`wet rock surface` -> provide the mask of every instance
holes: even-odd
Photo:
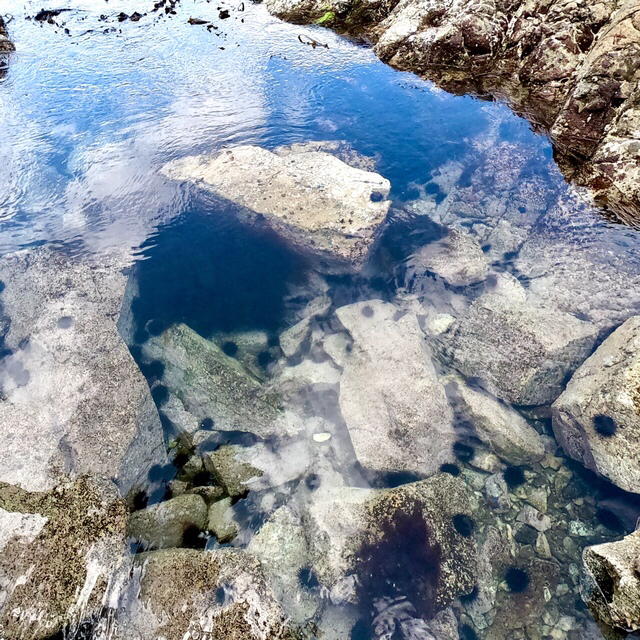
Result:
[[[636,21],[636,0],[568,3],[561,1],[550,3],[520,2],[515,5],[502,2],[488,3],[478,1],[453,4],[442,2],[424,4],[416,0],[324,3],[311,0],[269,0],[266,5],[274,15],[293,22],[308,24],[316,21],[352,33],[362,33],[375,42],[375,51],[381,59],[397,68],[415,72],[454,93],[470,93],[504,99],[518,112],[529,118],[536,127],[548,133],[555,144],[560,165],[567,177],[589,188],[597,200],[608,207],[617,218],[633,224],[637,221],[640,195],[637,188],[638,156],[636,146],[638,115],[637,101],[638,83],[637,53],[640,43]]]
[[[6,286],[0,295],[5,318],[4,355],[0,367],[4,399],[0,406],[0,420],[4,441],[0,480],[33,491],[52,489],[61,479],[86,472],[101,473],[115,478],[123,493],[144,482],[150,466],[166,459],[160,420],[145,380],[117,331],[116,322],[120,309],[125,279],[111,259],[93,262],[74,259],[54,250],[42,248],[5,255],[0,262],[0,277]]]
[[[640,493],[639,451],[640,417],[640,317],[636,316],[628,320],[608,337],[596,351],[575,373],[569,382],[566,389],[553,405],[553,428],[558,440],[568,455],[578,460],[588,468],[604,476],[625,490]]]
[[[406,484],[396,489],[379,491],[351,488],[338,488],[318,492],[309,508],[308,523],[312,565],[321,583],[336,592],[347,583],[353,582],[355,593],[350,598],[408,598],[418,611],[418,617],[430,618],[439,610],[448,606],[458,595],[470,592],[475,584],[474,570],[476,553],[470,530],[456,526],[455,522],[469,520],[470,507],[464,484],[448,475],[440,474],[422,482]],[[407,561],[413,555],[421,560],[414,576],[410,565],[402,561],[406,556]]]
[[[29,492],[4,484],[0,485],[0,512],[2,557],[0,561],[0,630],[5,638],[47,638],[68,629],[75,631],[84,620],[101,614],[105,603],[118,593],[118,584],[127,578],[129,555],[125,544],[127,508],[116,486],[108,479],[97,476],[81,476],[75,481],[62,483],[52,490],[44,492]]]
[[[164,365],[162,385],[181,400],[186,410],[201,420],[211,420],[217,430],[248,432],[258,436],[279,435],[294,432],[298,428],[294,420],[281,410],[281,402],[277,395],[267,389],[234,358],[225,354],[216,344],[203,338],[185,325],[175,325],[145,343],[143,351],[150,359],[163,361]]]
[[[452,413],[443,388],[436,376],[429,351],[415,315],[407,313],[388,303],[373,300],[339,308],[335,314],[353,339],[353,346],[343,364],[344,371],[340,381],[340,406],[357,458],[362,466],[372,471],[389,472],[409,472],[420,475],[432,474],[440,465],[453,459],[452,448],[455,437],[452,425]]]
[[[195,157],[176,160],[163,168],[164,175],[177,180],[190,181],[243,208],[252,220],[261,221],[313,262],[322,271],[334,272],[357,271],[365,264],[378,227],[383,223],[389,208],[389,182],[378,174],[351,167],[334,156],[324,152],[293,148],[289,153],[278,155],[254,145],[227,149],[212,157]]]
[[[136,573],[139,596],[133,598],[127,610],[127,618],[119,622],[117,637],[127,638],[133,633],[144,639],[163,637],[183,637],[186,633],[193,637],[205,633],[224,640],[269,640],[294,638],[283,613],[267,586],[259,563],[244,551],[231,549],[206,552],[187,549],[174,549],[146,553],[138,556]]]
[[[606,624],[629,631],[637,631],[640,627],[640,578],[638,574],[638,565],[640,557],[640,533],[636,532],[619,541],[607,543],[586,548],[583,555],[583,569],[585,577],[583,584],[584,597],[595,615]]]
[[[472,303],[467,313],[452,330],[447,348],[455,367],[466,377],[479,380],[484,387],[504,401],[518,405],[539,405],[551,402],[562,392],[566,379],[586,358],[594,348],[598,334],[596,327],[571,315],[547,308],[533,306],[527,299],[525,291],[516,280],[505,280],[507,288],[487,292]]]
[[[0,15],[0,54],[14,51],[15,47],[9,38],[5,19]],[[4,61],[0,60],[0,73],[2,70]]]

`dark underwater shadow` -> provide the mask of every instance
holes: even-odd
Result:
[[[136,272],[140,292],[132,305],[136,328],[136,342],[144,342],[150,333],[158,333],[173,323],[185,323],[203,336],[209,336],[215,332],[258,330],[276,331],[283,326],[284,298],[288,291],[287,284],[303,281],[307,268],[305,260],[296,254],[265,224],[241,222],[238,207],[199,191],[190,201],[190,206],[180,217],[160,229],[141,246]]]

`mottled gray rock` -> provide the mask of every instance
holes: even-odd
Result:
[[[116,638],[138,637],[142,640],[155,640],[161,637],[168,638],[199,637],[203,634],[221,640],[294,640],[281,608],[267,585],[259,562],[242,550],[223,549],[212,552],[204,552],[188,549],[169,549],[137,555],[129,597],[114,634]]]
[[[235,445],[227,445],[203,454],[204,462],[207,469],[225,489],[230,496],[240,496],[251,490],[261,490],[270,489],[298,479],[305,473],[311,462],[308,442],[292,439],[280,443],[275,447],[271,447],[264,443],[259,443],[246,447]]]
[[[469,425],[471,433],[487,443],[496,454],[508,462],[516,465],[529,464],[543,458],[545,454],[544,442],[538,433],[520,414],[491,395],[481,390],[474,390],[456,376],[448,376],[443,382],[454,409],[460,420]]]
[[[143,543],[147,549],[156,549],[178,547],[182,545],[184,532],[191,527],[195,527],[201,531],[207,528],[207,505],[201,496],[190,494],[185,494],[135,512],[131,515],[127,528],[128,536]]]
[[[235,520],[232,505],[232,499],[229,497],[221,500],[217,501],[210,505],[208,513],[208,528],[216,537],[219,543],[223,543],[230,542],[237,534],[238,530],[238,526]]]
[[[249,462],[242,457],[245,448],[238,445],[227,445],[219,448],[212,452],[204,452],[203,457],[207,471],[213,475],[218,483],[223,487],[229,496],[236,497],[246,494],[249,489],[246,483],[262,475],[261,471],[257,469]]]
[[[279,397],[263,387],[262,383],[248,372],[238,361],[224,354],[216,344],[203,338],[185,325],[174,325],[159,336],[152,338],[145,343],[143,350],[147,358],[161,360],[165,366],[163,382],[182,402],[185,409],[199,419],[212,418],[217,430],[250,432],[259,436],[280,435],[296,432],[300,425],[289,414],[281,409]]]
[[[290,357],[294,356],[311,336],[311,329],[312,317],[307,317],[280,334],[280,346],[285,356]]]
[[[291,506],[286,505],[276,510],[249,543],[247,550],[260,560],[270,585],[287,614],[296,622],[302,622],[312,617],[318,608],[318,600],[301,583],[300,578],[302,569],[309,570],[308,544],[302,520]]]
[[[99,476],[81,476],[72,482],[65,482],[47,492],[29,492],[4,484],[0,486],[0,633],[6,639],[29,638],[39,640],[53,636],[66,627],[72,628],[87,618],[101,613],[104,604],[117,596],[118,585],[127,575],[129,558],[125,534],[128,508],[112,481]]]
[[[594,325],[553,309],[532,305],[530,301],[488,291],[473,302],[468,311],[451,331],[448,340],[449,353],[454,365],[466,377],[479,379],[487,389],[506,402],[521,405],[545,404],[554,401],[563,391],[566,379],[591,353],[597,338],[597,329]]]
[[[163,173],[172,179],[192,181],[218,196],[239,206],[252,218],[262,220],[300,252],[312,258],[322,272],[358,271],[365,263],[377,229],[383,223],[389,208],[389,182],[378,174],[351,167],[332,155],[317,151],[295,150],[285,155],[278,155],[257,146],[241,146],[227,149],[213,156],[188,157],[171,162],[163,168]]]
[[[587,547],[583,553],[583,571],[584,577],[581,587],[582,596],[595,616],[606,624],[630,631],[640,630],[640,532],[636,531],[619,541]]]
[[[340,383],[340,408],[359,462],[368,470],[388,472],[407,471],[426,476],[436,471],[442,463],[452,460],[452,445],[456,438],[452,424],[452,413],[443,388],[437,378],[423,333],[414,314],[401,312],[395,305],[376,300],[340,307],[335,314],[353,338],[353,346],[343,363],[344,370]]]
[[[517,521],[528,525],[540,532],[543,532],[547,530],[551,527],[552,521],[550,517],[541,513],[536,509],[530,505],[525,505],[518,515],[517,517]]]
[[[0,455],[0,480],[33,491],[50,489],[65,477],[90,472],[114,477],[124,494],[135,485],[145,483],[149,467],[166,460],[161,424],[147,384],[116,328],[125,284],[120,256],[105,256],[92,259],[73,258],[46,247],[5,255],[0,261],[0,278],[6,286],[0,297],[4,312],[11,322],[4,344],[13,351],[0,362],[0,379],[5,400],[0,404],[0,429],[3,435],[3,446]]]
[[[511,501],[507,484],[506,483],[502,474],[495,474],[486,479],[485,485],[485,493],[489,504],[491,508],[498,512],[505,512],[509,510],[511,506]]]
[[[406,277],[409,284],[427,273],[435,273],[452,286],[467,286],[484,280],[488,272],[488,261],[478,242],[469,232],[452,229],[444,238],[426,245],[409,257],[406,263],[407,271]]]
[[[567,454],[592,470],[603,475],[627,491],[640,492],[640,316],[635,316],[627,321],[609,336],[589,359],[575,372],[565,391],[553,405],[553,428],[557,439]]]
[[[476,550],[473,538],[460,535],[454,527],[453,515],[470,515],[469,498],[463,481],[446,474],[438,474],[426,480],[403,485],[397,489],[376,490],[342,487],[322,487],[314,493],[305,522],[308,532],[309,549],[312,565],[321,583],[329,589],[354,573],[361,580],[366,579],[366,571],[375,570],[368,565],[379,549],[380,557],[391,563],[386,554],[399,553],[408,540],[427,540],[426,545],[440,545],[439,573],[434,579],[433,604],[436,610],[446,607],[459,595],[471,591],[475,583]],[[415,548],[415,553],[421,556],[428,552],[428,548]],[[405,593],[410,600],[413,594]],[[365,597],[375,597],[374,593]]]

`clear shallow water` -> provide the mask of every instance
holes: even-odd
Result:
[[[318,292],[307,280],[306,265],[274,236],[242,225],[231,217],[212,218],[210,201],[196,190],[165,180],[157,171],[170,160],[241,143],[270,147],[312,140],[345,140],[358,153],[375,159],[376,170],[391,181],[396,212],[364,275],[325,278],[331,307],[317,324],[319,338],[297,352],[295,361],[318,360],[317,343],[339,331],[331,317],[334,309],[359,300],[391,300],[405,312],[418,302],[427,319],[444,312],[457,318],[482,291],[482,286],[454,287],[416,271],[414,258],[420,247],[439,238],[448,226],[470,230],[479,241],[494,273],[512,273],[535,296],[571,313],[602,322],[603,336],[639,307],[632,293],[588,283],[584,273],[612,273],[622,289],[638,275],[637,232],[607,224],[564,181],[553,163],[550,144],[502,106],[449,95],[410,75],[395,72],[377,61],[371,52],[325,31],[283,24],[269,17],[261,5],[229,5],[230,19],[218,19],[218,5],[201,2],[179,4],[176,16],[147,16],[136,23],[116,21],[119,11],[149,10],[145,2],[77,2],[72,13],[60,15],[69,34],[53,25],[24,20],[42,7],[10,0],[4,12],[14,16],[8,27],[18,49],[0,86],[0,247],[3,253],[42,243],[62,244],[75,253],[130,252],[137,260],[132,351],[144,368],[150,362],[142,355],[152,321],[162,328],[182,322],[221,345],[242,340],[237,332],[264,331],[269,343],[246,349],[244,362],[261,380],[277,379],[288,366],[277,346],[278,335],[295,321],[300,304]],[[556,630],[559,638],[600,638],[579,602],[576,575],[582,545],[620,537],[630,527],[601,513],[606,500],[621,502],[621,494],[566,461],[552,463],[570,471],[568,486],[558,490],[558,468],[536,464],[526,469],[526,490],[513,484],[511,506],[501,515],[479,508],[475,528],[481,549],[492,526],[508,537],[518,512],[542,488],[556,524],[548,534],[555,575],[534,574],[521,593],[502,584],[508,569],[527,565],[540,554],[533,544],[516,541],[493,581],[500,585],[494,606],[484,612],[473,597],[455,602],[454,613],[461,637],[534,638],[514,628],[523,606],[532,617],[528,626]],[[317,479],[326,481],[328,464],[351,486],[397,486],[415,478],[409,475],[371,476],[357,466],[333,388],[317,395],[289,397],[290,406],[328,421],[333,443],[319,454],[318,469],[279,487],[253,491],[234,505],[240,530],[232,545],[245,546],[281,503],[309,500]],[[371,612],[331,606],[305,566],[299,592],[322,603],[317,622],[327,637],[371,638]],[[155,472],[145,496],[138,496],[137,507],[167,499],[166,482],[185,474],[183,461]],[[480,501],[487,475],[462,454],[457,469]],[[253,445],[256,440],[237,433],[220,436],[217,443]],[[165,403],[156,372],[145,370],[161,410]],[[401,566],[409,561],[401,541],[387,554]],[[386,587],[372,579],[368,604],[381,600]],[[531,422],[541,433],[550,434],[549,420],[542,413]],[[217,30],[187,24],[188,17],[211,19]],[[314,49],[299,42],[302,33],[330,46]],[[412,572],[397,596],[411,598]],[[217,549],[215,535],[196,543]],[[168,444],[174,436],[172,424],[165,418]],[[527,257],[526,239],[535,255]]]

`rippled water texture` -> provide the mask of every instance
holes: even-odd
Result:
[[[567,185],[553,162],[550,144],[503,105],[448,95],[425,81],[384,66],[369,49],[324,30],[280,23],[256,3],[181,2],[173,15],[150,13],[137,22],[117,20],[120,11],[148,13],[152,2],[78,0],[52,24],[26,19],[42,8],[39,2],[4,0],[1,7],[17,49],[0,84],[0,253],[50,244],[75,257],[119,256],[115,262],[130,276],[118,327],[148,382],[161,417],[169,463],[154,465],[145,484],[126,496],[134,514],[183,492],[224,499],[234,522],[230,534],[197,525],[166,545],[215,550],[248,547],[264,564],[274,592],[287,615],[311,637],[332,639],[602,639],[579,595],[581,552],[586,545],[618,539],[634,529],[638,500],[600,479],[563,455],[554,442],[549,407],[575,369],[609,333],[640,309],[639,232],[606,222],[579,191]],[[195,185],[167,179],[159,170],[172,160],[246,143],[273,149],[287,144],[339,140],[352,155],[391,182],[392,209],[362,273],[321,275],[275,234],[241,220]],[[187,387],[227,376],[180,378],[172,367],[183,346],[196,367],[209,367],[223,352],[251,381],[238,415],[248,414],[265,387],[277,394],[278,409],[297,415],[304,427],[284,437],[237,426],[219,432],[203,398],[193,401]],[[519,345],[526,342],[530,325],[542,336],[585,331],[583,353],[565,353],[546,396],[537,385],[520,394],[502,380],[486,379],[483,359],[502,349],[515,353],[505,379],[521,366]],[[535,431],[540,449],[534,460],[491,451],[455,391],[461,384],[475,393],[496,388],[503,402],[491,406]],[[360,510],[367,491],[409,487],[426,474],[423,459],[439,473],[424,495],[404,494],[373,510],[376,529],[357,550],[358,580],[336,579],[318,541],[335,533],[343,550],[367,520]],[[10,399],[51,398],[50,381],[41,382],[28,350],[29,315],[25,340],[5,353],[0,373]],[[428,458],[434,441],[404,441],[404,425],[423,418],[412,410],[422,395],[440,395],[451,416],[451,442]],[[201,459],[234,444],[265,476],[249,487],[218,489],[219,477]],[[368,443],[380,435],[367,422],[379,399],[398,431],[391,434],[406,458],[397,466],[362,463],[381,459]],[[133,586],[121,596],[121,624],[139,630],[146,619]],[[479,298],[510,326],[498,336],[494,318],[473,317]],[[178,397],[197,427],[185,438],[174,407]],[[284,345],[285,330],[311,317],[293,348]],[[444,267],[423,248],[461,237],[446,249]],[[131,549],[137,553],[154,546],[131,534]],[[442,577],[457,583],[453,599],[442,594]],[[73,331],[77,319],[63,314],[56,328]],[[434,364],[410,359],[428,348]],[[7,458],[5,473],[23,472]],[[188,23],[189,17],[210,21],[211,26]],[[466,320],[455,338],[448,328]]]

